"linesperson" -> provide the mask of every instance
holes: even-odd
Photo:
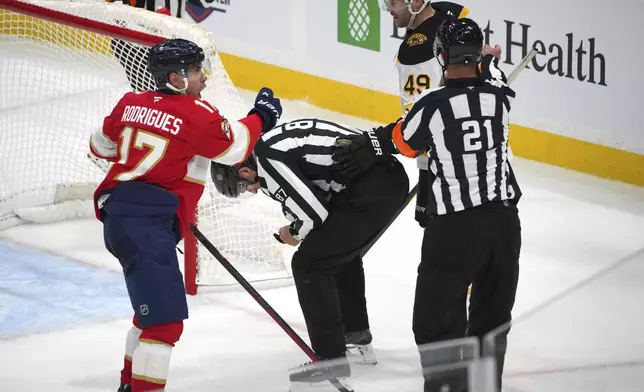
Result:
[[[445,86],[428,91],[411,109],[403,121],[376,129],[381,148],[379,152],[371,148],[371,142],[364,136],[348,137],[353,142],[337,149],[335,160],[358,162],[360,167],[365,168],[390,153],[398,152],[410,158],[429,150],[430,162],[428,174],[428,223],[425,230],[417,279],[413,318],[413,332],[418,345],[470,336],[483,337],[496,328],[510,322],[518,283],[521,231],[517,205],[521,195],[509,158],[511,154],[508,144],[509,114],[515,93],[506,83],[505,74],[497,67],[501,48],[483,47],[486,56],[482,57],[483,35],[478,25],[470,19],[445,21],[439,28],[434,45],[434,52],[444,70]],[[425,391],[443,391],[447,382],[450,391],[462,391],[464,380],[436,379],[425,373]],[[508,329],[496,337],[497,386],[500,391]],[[423,368],[434,366],[439,358],[420,354]],[[472,284],[468,320],[466,311],[467,289]]]
[[[250,191],[256,194],[259,189],[281,204],[285,215],[293,223],[278,230],[282,242],[299,247],[292,259],[292,271],[299,299],[313,350],[322,359],[335,359],[326,376],[316,373],[316,369],[305,366],[295,369],[290,378],[292,383],[314,384],[332,377],[350,377],[350,367],[345,359],[346,343],[361,345],[371,343],[365,296],[364,273],[360,251],[388,223],[403,204],[409,188],[409,181],[403,166],[391,155],[350,181],[332,169],[332,154],[335,142],[340,137],[363,133],[335,123],[318,119],[301,119],[280,125],[260,138],[250,159],[234,167],[213,163],[211,167],[211,175],[218,191],[228,197],[237,197],[241,192]]]

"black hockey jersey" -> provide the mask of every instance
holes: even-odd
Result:
[[[438,28],[445,20],[466,17],[470,12],[464,7],[454,3],[444,2],[431,3],[436,12],[434,16],[426,20],[415,29],[408,30],[399,48],[396,61],[399,77],[399,84],[403,114],[408,111],[424,90],[439,86],[442,76],[442,70],[434,57],[433,44]]]
[[[438,28],[445,20],[466,17],[470,13],[467,8],[451,2],[438,2],[431,4],[435,11],[435,15],[422,23],[415,29],[408,30],[399,48],[396,60],[399,78],[399,87],[402,109],[402,115],[405,115],[425,90],[439,86],[442,78],[442,69],[434,57],[433,44]],[[427,170],[427,155],[417,157],[417,167],[422,170]]]

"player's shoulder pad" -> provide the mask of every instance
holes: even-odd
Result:
[[[116,106],[121,106],[121,107],[129,104],[136,105],[140,105],[142,101],[142,92],[139,92],[132,91],[125,93],[118,102]]]
[[[441,12],[436,12],[435,15],[423,22],[414,30],[407,33],[400,46],[398,57],[398,61],[404,65],[414,65],[426,62],[434,58],[433,45],[438,28],[445,20],[454,18],[454,16]]]
[[[213,106],[208,102],[204,100],[186,95],[178,96],[177,109],[194,121],[211,123],[223,120],[223,117],[220,113],[217,108]]]
[[[453,16],[459,19],[467,17],[471,11],[465,7],[456,3],[450,2],[444,2],[439,2],[431,3],[432,7],[438,12]]]
[[[433,50],[433,41],[435,34],[433,35],[422,29],[418,29],[408,33],[401,44],[398,53],[397,60],[404,65],[414,65],[423,63],[430,60],[434,57]]]
[[[139,98],[146,93],[148,92],[146,91],[129,91],[123,95],[122,99],[134,99]]]
[[[205,110],[207,112],[211,114],[215,114],[219,115],[219,110],[214,106],[207,101],[202,99],[193,97],[186,95],[181,95],[181,97],[185,97],[186,102],[187,101],[193,101],[195,108],[201,108]]]

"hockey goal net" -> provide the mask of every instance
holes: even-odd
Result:
[[[46,222],[93,217],[92,193],[104,176],[108,163],[88,157],[88,138],[126,91],[154,89],[146,67],[147,48],[170,36],[188,39],[204,48],[210,71],[208,88],[201,94],[231,120],[243,117],[248,111],[222,65],[210,32],[197,25],[172,17],[116,3],[106,3],[94,0],[0,0],[0,154],[0,230],[26,222]],[[209,180],[197,212],[198,227],[249,281],[289,278],[289,250],[274,240],[272,233],[284,223],[278,207],[262,196],[228,199],[218,195]],[[190,294],[196,293],[197,286],[234,284],[233,280],[212,256],[190,236],[184,240],[186,289]]]

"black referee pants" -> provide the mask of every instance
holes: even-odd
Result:
[[[495,203],[446,215],[430,217],[424,233],[421,260],[418,271],[413,317],[413,331],[417,345],[471,336],[481,339],[490,331],[510,321],[518,282],[521,239],[520,222],[516,208],[499,203]],[[441,376],[427,371],[428,367],[439,365],[441,361],[449,362],[450,358],[441,358],[421,349],[421,362],[425,370],[425,392],[441,391],[446,383],[450,385],[450,391],[466,391],[465,373],[454,378],[455,374]],[[499,391],[507,340],[507,331],[496,338],[497,379]],[[472,284],[468,320],[466,307],[468,287]],[[458,357],[450,360],[458,362]]]
[[[337,358],[345,355],[344,333],[369,329],[365,295],[364,271],[359,253],[363,247],[388,223],[403,204],[409,188],[409,180],[401,163],[396,162],[376,165],[330,201],[328,218],[321,227],[309,233],[300,245],[292,260],[292,270],[300,304],[306,323],[312,347],[318,356],[325,359]]]

